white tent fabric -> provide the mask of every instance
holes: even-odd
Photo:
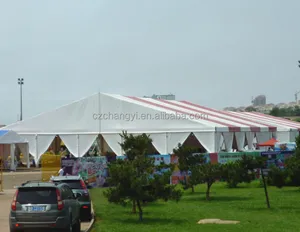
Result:
[[[173,154],[173,149],[177,147],[179,143],[182,144],[184,143],[187,138],[188,138],[191,133],[189,132],[182,132],[180,133],[168,133],[167,135],[167,139],[168,149],[167,147],[168,154]]]
[[[70,153],[76,157],[78,157],[78,145],[79,135],[60,135],[60,138],[63,142],[65,146],[66,146]]]
[[[213,152],[220,148],[220,147],[218,148],[219,143],[220,145],[221,133],[209,132],[194,132],[194,134],[203,147],[208,151],[206,152]]]
[[[102,134],[103,137],[106,142],[110,147],[113,152],[118,156],[122,156],[123,154],[120,144],[121,142],[122,144],[122,137],[118,134]]]
[[[83,135],[60,135],[60,137],[63,142],[70,152],[70,153],[76,157],[81,157],[85,155],[88,151],[95,141],[98,135],[92,134],[85,134]]]
[[[254,142],[255,133],[253,132],[246,132],[246,137],[248,145],[246,146],[248,146],[248,150],[253,150],[253,140]]]
[[[262,143],[267,141],[272,138],[272,133],[268,132],[258,132],[257,134],[256,132],[257,143]]]
[[[23,146],[27,147],[27,149],[23,149],[23,151],[22,152],[27,161],[27,165],[28,169],[30,166],[29,157],[29,153],[27,152],[28,146],[28,141],[24,138],[14,131],[10,130],[3,130],[3,127],[1,131],[0,129],[0,144],[5,144],[10,145],[10,152],[11,160],[10,164],[11,166],[11,170],[15,170],[16,169],[15,158],[15,149],[16,145]]]
[[[216,148],[215,148],[214,152],[219,152],[221,149],[223,143],[223,139],[224,140],[221,132],[216,132],[215,139]]]
[[[296,137],[299,135],[299,131],[297,130],[291,130],[290,133],[290,137],[288,141],[295,141]]]
[[[246,136],[245,132],[235,132],[235,137],[237,145],[238,150],[242,151],[243,149],[244,151],[245,137]]]
[[[46,152],[53,141],[55,137],[55,135],[37,135],[36,140],[36,150],[34,158],[35,158],[35,162],[38,163],[39,158],[40,160],[41,155],[45,153]]]
[[[140,133],[153,134],[154,139],[153,144],[161,153],[167,152],[171,154],[173,149],[182,139],[183,133],[187,134],[194,133],[201,133],[208,134],[212,137],[211,133],[215,133],[214,138],[216,142],[219,135],[216,133],[225,132],[224,137],[228,147],[234,132],[235,131],[246,132],[246,136],[257,131],[259,139],[263,139],[264,135],[259,133],[281,131],[289,135],[290,139],[293,139],[295,132],[291,135],[292,130],[300,130],[300,123],[294,122],[257,113],[248,113],[228,112],[212,109],[185,101],[170,101],[147,98],[131,97],[112,94],[97,93],[90,96],[59,108],[7,126],[2,129],[15,131],[21,135],[29,136],[37,135],[54,136],[59,135],[60,137],[69,136],[69,138],[65,138],[68,148],[78,155],[83,154],[93,137],[92,135],[104,135],[111,143],[109,146],[113,148],[121,154],[118,142],[121,139],[116,139],[123,130],[129,133]],[[40,145],[41,149],[30,142],[30,153],[34,154],[43,150],[44,145]],[[205,145],[217,152],[218,146],[211,141]],[[163,145],[162,135],[157,135],[167,133],[166,144]],[[43,143],[43,139],[37,139],[37,143]],[[238,132],[242,137],[237,140],[239,141],[243,140],[243,134]],[[79,139],[82,135],[86,135],[91,136]],[[203,136],[200,136],[204,142]]]
[[[278,131],[276,135],[276,139],[280,141],[290,141],[290,134],[282,131]]]
[[[17,133],[15,131],[9,130],[4,130],[3,127],[1,131],[0,129],[0,144],[15,144],[22,143],[27,144],[27,141]]]
[[[90,135],[87,134],[83,135],[79,135],[78,146],[78,157],[81,157],[85,155],[91,147],[95,141],[98,135],[93,135],[95,134]]]
[[[36,140],[37,136],[35,135],[22,135],[23,138],[27,141],[28,141],[29,148],[29,152],[35,159],[36,162],[36,149],[37,151],[36,146],[37,142]]]
[[[223,134],[222,132],[225,144],[225,148],[227,152],[231,152],[232,151],[232,147],[233,143],[234,133],[232,132],[223,132]]]
[[[150,136],[151,140],[152,138],[152,143],[153,145],[160,154],[165,154],[169,153],[167,151],[167,134],[165,133],[154,133],[150,134]]]

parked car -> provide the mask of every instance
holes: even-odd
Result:
[[[80,204],[76,198],[80,195],[75,196],[70,188],[67,184],[60,183],[58,184],[35,181],[29,182],[23,184],[17,189],[11,204],[11,209],[9,217],[10,232],[29,231],[41,231],[44,229],[53,229],[54,231],[69,232],[81,232],[80,209]]]
[[[64,183],[69,185],[72,190],[74,194],[78,194],[82,195],[78,198],[78,200],[81,206],[80,211],[80,217],[81,221],[89,221],[92,219],[91,200],[87,186],[84,180],[79,176],[55,176],[50,178],[53,183]]]

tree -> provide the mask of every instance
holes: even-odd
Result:
[[[245,111],[248,112],[255,112],[256,110],[253,106],[249,106],[245,108]]]
[[[229,188],[236,188],[239,183],[249,183],[255,179],[255,170],[261,167],[261,161],[260,161],[252,156],[243,155],[240,160],[237,160],[237,161],[224,164],[222,170],[222,175],[223,179],[227,182]]]
[[[110,176],[107,180],[111,187],[104,192],[104,196],[107,197],[108,201],[114,203],[123,205],[129,202],[133,202],[133,207],[137,206],[139,214],[139,220],[143,221],[143,215],[142,202],[146,200],[153,201],[160,199],[167,201],[171,199],[179,201],[182,195],[181,190],[176,189],[176,186],[170,184],[170,177],[172,170],[172,166],[169,167],[169,171],[166,171],[166,165],[156,166],[154,164],[154,159],[149,157],[147,154],[147,150],[148,146],[152,141],[148,135],[144,134],[136,136],[128,135],[125,131],[121,136],[123,137],[123,143],[120,144],[127,157],[127,160],[117,160],[109,165],[109,170]],[[165,172],[154,172],[161,168],[165,168]]]
[[[280,111],[282,110],[277,107],[273,107],[269,114],[273,116],[275,116],[277,117],[281,116],[282,112]]]
[[[290,180],[292,185],[296,186],[300,186],[300,136],[297,136],[296,139],[296,147],[294,153],[294,155],[288,158],[285,162],[286,165],[285,166],[288,177]]]
[[[197,185],[197,181],[192,174],[191,174],[189,178],[187,180],[187,175],[193,168],[193,167],[198,165],[204,162],[204,156],[200,154],[197,153],[197,148],[190,147],[188,146],[182,145],[179,143],[177,148],[173,150],[173,154],[178,157],[178,168],[179,168],[181,172],[185,173],[185,179],[184,183],[185,189],[191,188],[193,193],[194,191],[194,186]]]
[[[287,174],[286,170],[283,170],[275,166],[272,166],[268,172],[268,180],[269,184],[270,184],[277,187],[277,188],[281,188],[286,185]]]
[[[222,166],[219,164],[206,163],[204,164],[198,165],[193,167],[192,170],[192,175],[194,175],[194,178],[198,180],[198,183],[204,183],[207,185],[206,192],[206,200],[210,200],[210,191],[211,187],[217,180],[221,179],[222,173]]]

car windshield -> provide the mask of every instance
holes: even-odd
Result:
[[[64,183],[68,184],[71,189],[82,189],[82,187],[80,181],[81,180],[64,180],[60,181],[53,181],[56,182]]]
[[[17,197],[17,202],[19,202],[21,204],[57,204],[57,200],[56,189],[54,188],[35,188],[29,187],[31,188],[20,188]]]

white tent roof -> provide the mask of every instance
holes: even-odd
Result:
[[[15,132],[11,130],[0,130],[0,144],[20,144],[27,143],[27,141],[22,137]]]
[[[254,120],[254,118],[235,115],[230,112],[219,111],[184,101],[174,101],[160,100],[148,98],[128,97],[119,95],[98,93],[54,110],[41,114],[29,119],[6,126],[4,129],[10,129],[22,134],[64,134],[119,133],[123,130],[134,133],[176,132],[191,131],[270,131],[276,131],[276,126],[280,126],[285,127],[279,123],[271,123],[264,121]],[[299,122],[298,127],[300,128]]]
[[[28,140],[30,152],[36,159],[45,152],[53,140],[55,135],[59,135],[70,151],[76,156],[81,156],[87,151],[95,140],[98,134],[102,134],[105,140],[116,154],[122,153],[119,143],[121,142],[119,134],[123,131],[136,134],[142,133],[146,133],[150,134],[153,140],[153,144],[161,154],[170,153],[179,142],[183,143],[192,131],[208,152],[214,152],[214,150],[219,144],[220,136],[216,136],[216,132],[224,132],[223,135],[225,142],[229,147],[232,142],[234,131],[236,137],[240,135],[239,144],[244,144],[245,136],[245,132],[253,134],[259,132],[262,136],[262,141],[275,131],[283,132],[285,137],[291,131],[296,134],[300,128],[300,123],[292,122],[278,118],[271,118],[265,115],[248,113],[240,113],[221,111],[205,107],[185,101],[174,101],[146,98],[133,97],[110,94],[98,93],[59,108],[7,126],[1,129],[8,130],[14,130]]]

